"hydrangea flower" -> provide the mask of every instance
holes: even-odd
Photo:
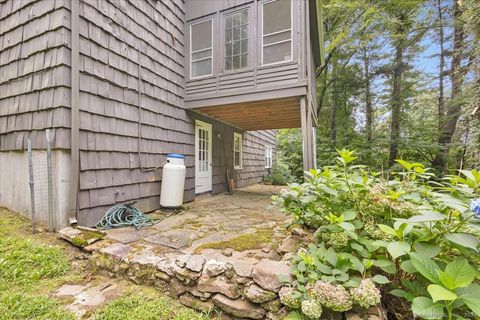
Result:
[[[331,283],[323,281],[318,281],[313,285],[307,286],[307,292],[309,296],[313,299],[317,300],[320,304],[331,310],[341,312],[349,310],[352,308],[352,303],[350,295],[344,287],[340,285],[335,285]]]
[[[480,219],[480,198],[472,201],[471,201],[470,205],[470,209],[474,212],[475,217],[478,219]]]
[[[322,308],[320,304],[317,301],[313,300],[303,300],[301,304],[301,310],[304,315],[311,319],[320,319],[320,318],[322,314]]]
[[[362,307],[367,308],[371,306],[374,306],[380,303],[381,296],[380,292],[376,287],[373,282],[369,279],[363,279],[358,287],[350,290],[352,301]]]
[[[282,287],[280,290],[279,294],[280,300],[284,305],[292,309],[296,309],[300,308],[300,300],[295,297],[295,293],[296,293],[295,289],[290,287]]]

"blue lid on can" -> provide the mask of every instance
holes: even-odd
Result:
[[[184,155],[173,153],[169,154],[168,153],[167,158],[169,158],[184,159],[185,157]]]

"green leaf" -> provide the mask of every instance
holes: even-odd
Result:
[[[439,254],[441,250],[441,248],[436,245],[426,242],[416,242],[413,247],[415,251],[430,258],[433,258]]]
[[[475,271],[465,259],[459,259],[448,263],[446,267],[445,272],[440,271],[438,272],[439,278],[444,286],[451,290],[458,288],[465,287],[469,286],[472,282],[475,276]]]
[[[399,297],[404,298],[409,301],[412,301],[415,297],[416,296],[412,294],[400,289],[394,289],[390,291],[389,294]]]
[[[410,252],[411,248],[409,243],[403,241],[399,241],[397,242],[392,242],[388,244],[387,249],[393,259],[395,259]]]
[[[379,229],[386,233],[394,236],[397,236],[397,234],[395,230],[389,226],[387,225],[382,224],[378,224]]]
[[[444,316],[444,309],[442,304],[434,303],[431,298],[423,297],[415,297],[412,302],[412,311],[414,315],[423,318],[423,319],[434,320],[442,319]]]
[[[343,212],[344,219],[345,221],[349,221],[355,219],[357,214],[355,213],[357,212],[350,210],[348,210]]]
[[[390,282],[390,280],[386,277],[382,275],[374,275],[376,276],[372,277],[373,282],[380,284],[385,284]]]
[[[331,248],[333,247],[329,248],[325,254],[325,258],[332,266],[336,266],[338,259],[338,257],[333,248]]]
[[[304,261],[302,261],[297,265],[297,269],[301,272],[305,272],[306,270],[306,266]]]
[[[451,301],[456,300],[458,296],[453,292],[440,285],[434,284],[432,284],[428,286],[427,290],[432,298],[433,302],[442,301],[442,300]]]
[[[346,230],[351,231],[355,230],[355,226],[352,224],[348,222],[341,222],[337,224],[339,225],[339,226]]]
[[[480,243],[480,241],[475,235],[467,233],[449,233],[444,235],[445,238],[450,241],[461,246],[472,249],[477,252],[479,252],[478,248],[477,248]]]
[[[424,222],[441,221],[446,219],[448,217],[447,216],[441,213],[435,212],[431,212],[411,217],[407,220],[408,222],[413,223]]]
[[[472,284],[465,288],[462,288],[456,290],[456,291],[459,296],[459,298],[478,316],[480,316],[480,286],[476,284]]]
[[[413,274],[417,272],[417,269],[415,268],[410,260],[405,260],[400,264],[400,268],[404,271],[408,273]]]
[[[392,274],[393,274],[396,272],[396,268],[394,263],[389,260],[375,260],[374,262],[374,266],[378,267],[385,272]]]
[[[422,275],[429,280],[434,283],[439,283],[439,280],[437,274],[440,270],[438,266],[434,261],[427,257],[418,253],[413,252],[409,254],[411,262],[417,271]]]

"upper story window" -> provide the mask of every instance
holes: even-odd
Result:
[[[212,44],[213,32],[212,28],[213,24],[213,19],[208,20],[197,23],[190,26],[190,50],[191,54],[190,59],[190,78],[194,78],[212,75],[213,46]]]
[[[263,8],[262,13],[263,17],[262,26],[262,63],[263,65],[275,63],[292,60],[292,15],[291,0],[275,0],[263,3]]]
[[[248,61],[248,9],[247,9],[225,16],[225,56],[224,67],[225,71],[239,69],[247,67]]]

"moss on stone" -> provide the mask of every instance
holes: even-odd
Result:
[[[225,249],[230,248],[236,251],[242,251],[249,250],[258,249],[262,248],[265,244],[271,244],[273,240],[273,235],[274,233],[272,229],[258,229],[256,232],[252,233],[243,234],[237,237],[228,240],[217,242],[207,243],[200,246],[195,249],[195,253],[199,253],[206,249]]]
[[[98,240],[102,239],[104,235],[102,233],[93,231],[82,231],[82,233],[72,239],[71,242],[72,244],[78,247],[82,247],[82,248]]]

